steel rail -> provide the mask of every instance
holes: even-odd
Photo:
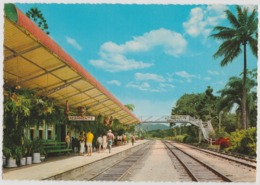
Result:
[[[143,157],[146,153],[145,153],[143,154],[142,155],[142,156],[130,166],[131,167],[127,169],[118,179],[118,180],[122,180],[126,175],[127,177],[127,173],[132,170],[133,166],[139,162]],[[153,141],[154,142],[150,142],[149,145],[149,146],[155,142]],[[150,150],[150,146],[149,149],[147,150]],[[148,149],[148,146],[147,147]]]
[[[179,148],[175,146],[171,143],[166,141],[164,141],[165,145],[170,149],[171,153],[174,153],[171,148],[166,145],[168,144],[172,146],[186,155],[195,161],[196,161],[201,164],[201,165],[205,167],[210,171],[214,173],[216,175],[220,177],[223,181],[227,182],[231,182],[233,181],[215,169],[211,167],[203,162],[197,159],[186,152],[185,152]],[[196,181],[199,181],[198,177],[196,177]],[[187,169],[185,167],[183,168]],[[182,159],[177,159],[180,160]],[[177,158],[179,158],[178,156]],[[188,165],[184,165],[186,166]]]
[[[100,181],[102,180],[103,181],[108,179],[95,180],[98,176],[102,176],[104,173],[108,171],[114,167],[115,167],[121,163],[127,160],[129,160],[129,157],[134,156],[135,156],[140,153],[141,153],[141,157],[142,156],[146,153],[142,151],[144,151],[153,143],[155,142],[153,141],[148,142],[148,145],[145,145],[147,146],[142,148],[142,149],[135,152],[131,154],[120,160],[114,164],[106,168],[105,168],[101,171],[92,177],[87,180],[90,181]],[[131,164],[129,165],[131,166],[126,169],[124,169],[124,171],[120,176],[115,179],[115,181],[118,181],[124,177],[128,171],[132,169],[132,166],[138,162],[140,158],[138,159]]]
[[[189,175],[193,181],[199,182],[198,178],[194,175],[188,167],[188,166],[184,164],[184,163],[172,150],[168,145],[163,142],[165,145],[169,150],[176,158],[181,164]]]
[[[182,143],[178,143],[178,144],[190,147],[197,150],[213,155],[227,160],[238,163],[251,168],[256,169],[256,166],[251,164],[246,163],[235,159],[229,158],[231,157],[235,157],[235,158],[237,157],[232,155],[225,156],[223,156],[228,154],[225,154],[212,151],[207,151],[207,149],[203,149],[190,145]],[[237,156],[238,159],[241,159],[255,163],[257,162],[254,160],[246,159],[242,158],[238,158]]]

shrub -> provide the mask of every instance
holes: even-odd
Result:
[[[174,140],[179,142],[183,142],[183,140],[186,135],[179,135],[175,137],[174,136]]]
[[[186,136],[183,138],[183,142],[186,143],[194,143],[198,142],[197,138],[190,136]]]
[[[230,136],[230,140],[231,146],[229,149],[229,150],[243,154],[251,155],[256,156],[256,139],[257,141],[256,134],[256,128],[250,128],[246,130],[236,130],[236,131],[231,133]]]
[[[235,131],[230,133],[230,141],[231,145],[230,149],[231,151],[238,152],[238,150],[240,147],[242,138],[243,138],[245,134],[245,130],[237,130]]]
[[[247,130],[246,130],[245,134],[240,143],[241,143],[240,145],[239,152],[244,154],[256,156],[256,128],[251,128]]]

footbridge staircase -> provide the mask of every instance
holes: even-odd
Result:
[[[210,133],[214,133],[214,130],[211,123],[211,120],[206,121],[208,122],[204,122],[200,119],[197,119],[188,115],[173,115],[166,118],[167,122],[174,123],[189,123],[198,127],[199,127],[204,139],[207,140],[209,139],[209,135]]]
[[[148,118],[144,119],[143,120],[141,116],[141,123],[170,123],[168,124],[174,123],[172,124],[181,123],[189,123],[198,127],[204,139],[207,140],[209,139],[209,135],[210,133],[214,133],[214,129],[213,128],[210,120],[206,122],[201,121],[203,120],[197,119],[189,115],[173,115],[171,116],[159,116],[161,117],[149,116]]]

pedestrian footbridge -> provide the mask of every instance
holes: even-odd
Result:
[[[170,123],[168,124],[174,123],[172,124],[181,123],[189,123],[198,127],[199,127],[200,130],[204,139],[207,140],[209,139],[209,134],[213,132],[214,134],[214,130],[211,123],[211,120],[206,121],[208,122],[204,122],[200,119],[197,119],[189,115],[174,115],[170,116],[162,116],[158,118],[154,119],[152,119],[153,117],[151,116],[146,119],[141,119],[141,123]]]

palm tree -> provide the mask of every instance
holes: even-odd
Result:
[[[48,26],[47,22],[44,17],[40,10],[36,7],[34,7],[32,8],[28,11],[26,12],[26,16],[36,23],[40,29],[41,28],[48,36],[50,33],[48,30]]]
[[[243,76],[242,105],[242,119],[244,130],[247,126],[246,117],[247,117],[246,112],[246,99],[247,95],[246,84],[246,80],[247,60],[246,56],[247,52],[247,45],[248,43],[253,53],[257,58],[257,44],[258,34],[257,30],[258,26],[258,22],[256,10],[254,9],[250,15],[248,15],[248,9],[243,7],[243,10],[240,6],[236,6],[237,13],[237,17],[229,10],[225,11],[227,19],[228,19],[232,27],[217,26],[212,30],[218,32],[210,36],[216,39],[224,42],[219,46],[217,51],[213,56],[214,58],[223,57],[221,62],[221,66],[224,66],[231,62],[243,52],[241,48],[243,48],[244,62]]]
[[[135,107],[135,105],[131,104],[128,104],[124,105],[126,108],[128,108],[128,110],[133,111],[134,111]]]
[[[243,83],[243,79],[242,79],[238,77],[231,77],[228,82],[225,86],[225,88],[217,92],[222,94],[221,95],[219,102],[218,109],[221,110],[229,111],[233,108],[236,103],[237,106],[236,113],[241,116],[242,104],[242,97],[243,97],[242,93]],[[247,119],[251,123],[251,127],[255,125],[256,115],[255,113],[256,109],[256,93],[254,89],[255,88],[257,84],[255,80],[250,78],[247,78],[247,87],[246,87],[248,91],[247,96],[247,104],[246,106],[249,114],[247,115]]]

